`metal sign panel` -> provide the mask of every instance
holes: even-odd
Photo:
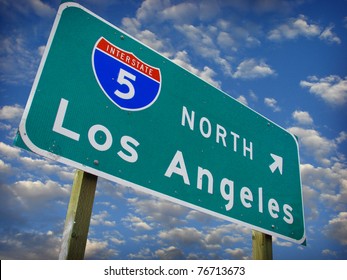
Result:
[[[28,148],[36,153],[121,184],[141,189],[147,192],[224,219],[248,226],[254,229],[299,243],[305,240],[304,221],[297,141],[292,134],[167,59],[101,18],[76,3],[64,3],[60,7],[27,104],[20,126],[17,145]]]

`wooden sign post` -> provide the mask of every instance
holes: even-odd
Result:
[[[59,256],[59,260],[80,260],[84,259],[85,250],[89,228],[91,217],[95,193],[97,180],[98,177],[89,173],[77,169],[75,175],[71,195],[66,218],[62,241],[61,250]]]
[[[272,248],[272,236],[255,230],[252,230],[252,250],[253,260],[271,260],[273,259]]]

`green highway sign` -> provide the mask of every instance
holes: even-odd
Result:
[[[141,43],[124,32],[76,3],[63,3],[60,7],[23,115],[16,144],[36,153],[121,184],[133,187],[223,219],[245,225],[254,229],[301,244],[305,241],[305,233],[301,183],[299,167],[298,144],[294,136],[269,120],[197,77]]]

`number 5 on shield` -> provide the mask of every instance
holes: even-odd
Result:
[[[135,90],[134,86],[132,82],[136,80],[136,76],[132,74],[121,68],[120,69],[118,76],[117,81],[120,85],[125,85],[128,89],[128,90],[123,92],[118,90],[117,90],[113,93],[119,97],[123,99],[129,99],[133,98],[135,94]]]

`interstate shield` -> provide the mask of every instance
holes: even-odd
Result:
[[[160,69],[152,66],[142,61],[132,53],[126,51],[109,42],[105,38],[101,37],[96,43],[93,50],[92,61],[94,73],[99,85],[107,97],[116,105],[123,110],[136,111],[145,109],[152,105],[157,99],[159,95],[161,86],[161,78]]]

